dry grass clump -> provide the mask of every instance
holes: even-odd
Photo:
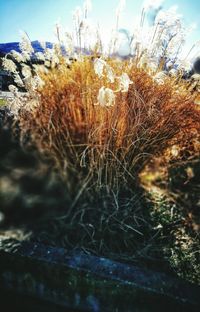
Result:
[[[187,143],[197,137],[200,127],[200,111],[194,103],[195,94],[189,91],[188,83],[177,78],[167,77],[158,83],[151,72],[138,67],[136,62],[127,60],[107,59],[106,66],[100,79],[94,69],[94,63],[102,60],[86,56],[74,61],[70,65],[62,58],[59,65],[46,74],[41,74],[45,85],[36,91],[39,103],[36,107],[29,110],[22,108],[19,114],[20,126],[23,134],[29,133],[31,139],[41,152],[49,155],[54,159],[56,164],[66,181],[69,194],[81,194],[85,189],[90,190],[90,194],[94,195],[102,189],[109,193],[115,193],[133,188],[140,172],[153,157],[161,154],[169,147],[175,145],[181,150]],[[122,76],[124,72],[129,78],[127,91],[122,89]],[[103,102],[99,95],[102,87],[106,90],[111,90],[112,94],[103,94]],[[114,78],[110,79],[106,67],[112,73]]]
[[[73,17],[74,29],[71,33],[65,32],[56,24],[57,41],[50,50],[45,43],[41,43],[41,52],[35,52],[28,37],[25,33],[20,44],[21,53],[14,51],[3,59],[3,66],[13,74],[15,83],[29,92],[22,98],[15,86],[10,86],[11,92],[15,95],[12,108],[19,123],[23,137],[28,133],[32,143],[37,146],[40,152],[51,157],[65,180],[69,195],[77,199],[84,192],[95,196],[103,190],[106,194],[117,194],[126,190],[132,190],[137,183],[139,174],[150,160],[155,156],[161,155],[173,145],[180,151],[189,142],[198,141],[197,154],[199,150],[200,112],[198,108],[199,87],[200,75],[194,74],[192,80],[183,80],[192,68],[189,57],[199,46],[195,43],[184,59],[180,54],[188,32],[174,6],[163,12],[161,2],[154,4],[150,1],[143,2],[141,13],[132,33],[118,27],[120,18],[125,2],[121,0],[116,11],[116,24],[111,33],[111,37],[108,45],[104,42],[98,27],[91,27],[88,14],[91,8],[91,1],[86,1],[82,7],[75,10]],[[150,11],[154,12],[154,18],[151,25],[146,17]]]

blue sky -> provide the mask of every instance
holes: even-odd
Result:
[[[58,19],[67,30],[71,30],[72,20],[72,12],[76,6],[81,6],[84,2],[80,0],[0,0],[0,42],[20,41],[20,30],[24,30],[28,33],[31,40],[37,40],[35,39],[50,41],[54,41],[55,38],[53,30],[55,23]],[[168,8],[173,5],[178,5],[178,10],[183,16],[187,25],[197,22],[197,28],[190,37],[189,42],[200,40],[200,1],[196,0],[164,0],[164,8]],[[90,14],[92,21],[96,24],[97,22],[104,27],[105,30],[112,28],[115,22],[115,10],[119,2],[118,0],[92,0],[92,6],[93,8]],[[120,27],[131,29],[135,21],[135,17],[140,11],[143,1],[139,0],[126,0],[126,7],[121,20]]]

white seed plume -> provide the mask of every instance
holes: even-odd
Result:
[[[16,65],[12,60],[8,59],[5,57],[4,59],[3,57],[3,61],[2,64],[4,69],[10,72],[15,73],[17,72],[17,68]]]
[[[20,63],[25,61],[25,60],[22,54],[14,50],[12,50],[11,53],[15,60]]]
[[[139,67],[147,66],[147,65],[149,62],[149,58],[147,54],[147,53],[144,52],[140,58],[138,64]]]
[[[194,74],[190,77],[196,81],[200,81],[200,74]]]
[[[92,8],[92,4],[91,0],[85,0],[84,4],[83,5],[84,18],[87,18],[88,13],[90,12]]]
[[[42,49],[45,50],[46,48],[46,42],[42,40],[40,40],[39,43]]]
[[[59,63],[59,59],[57,55],[55,54],[53,54],[51,60],[51,68],[55,68]]]
[[[192,68],[192,64],[191,60],[187,59],[181,59],[176,62],[177,68],[177,69],[181,71],[185,71],[189,72]]]
[[[14,82],[20,87],[24,87],[24,84],[19,74],[15,74],[14,77]]]
[[[115,96],[114,91],[109,88],[105,88],[104,86],[99,89],[98,100],[98,104],[102,107],[109,107],[114,105],[115,101]]]
[[[100,60],[98,57],[96,60],[95,58],[94,65],[94,69],[95,73],[99,76],[99,78],[103,77],[103,72],[105,65],[106,67],[106,62],[100,58]]]
[[[39,52],[35,53],[35,55],[36,56],[38,60],[45,61],[45,56],[42,52]]]
[[[118,5],[116,9],[116,16],[118,20],[120,16],[124,9],[126,4],[126,0],[120,0]]]
[[[35,73],[38,75],[42,73],[46,74],[50,71],[43,65],[34,64],[33,66],[34,70],[34,74]]]
[[[171,24],[171,26],[177,24],[177,21],[180,21],[180,18],[183,16],[177,13],[177,6],[173,6],[166,10],[160,10],[156,16],[155,20],[155,24],[165,25],[165,26],[169,27]]]
[[[74,48],[74,44],[72,35],[69,32],[65,32],[64,35],[64,42],[63,44],[66,51],[70,56],[73,52]]]
[[[80,19],[82,15],[82,10],[80,6],[77,6],[74,11],[73,13],[73,17],[76,18]]]
[[[107,77],[108,79],[112,84],[115,80],[115,76],[113,71],[111,67],[107,65],[107,69],[106,67],[107,71]]]
[[[60,43],[61,37],[61,29],[62,29],[59,19],[57,22],[56,20],[54,32],[56,37]]]
[[[169,70],[169,75],[172,77],[176,77],[178,72],[176,69],[172,68],[173,69]]]
[[[120,88],[121,92],[128,92],[129,86],[129,85],[133,83],[130,79],[127,73],[123,73],[119,78],[119,80]]]
[[[164,82],[167,76],[163,71],[156,73],[156,76],[155,74],[153,78],[154,80],[154,81],[158,82],[157,83],[162,85],[163,83],[164,85]]]
[[[105,69],[106,76],[111,83],[113,83],[115,79],[115,76],[113,70],[105,61],[100,58],[101,59],[96,58],[98,59],[95,59],[94,64],[94,69],[95,73],[100,77],[98,78],[102,78],[104,75],[104,71]]]
[[[34,52],[34,49],[33,48],[30,40],[26,33],[23,32],[21,36],[21,42],[19,43],[20,49],[22,52],[23,53],[30,55]]]
[[[31,86],[32,90],[37,90],[35,89],[41,88],[45,85],[44,81],[37,75],[35,77],[31,78],[30,83],[31,81]]]
[[[25,79],[30,79],[28,78],[32,77],[32,75],[31,70],[29,66],[25,64],[23,64],[22,67],[22,75],[23,75]]]
[[[17,87],[13,85],[9,85],[8,87],[9,91],[15,95],[18,91]]]
[[[48,60],[47,59],[44,63],[45,67],[49,67],[47,68],[51,67],[51,62]]]
[[[80,23],[82,19],[82,10],[80,6],[77,6],[73,12],[72,14],[75,25],[76,31],[78,31],[80,24]]]

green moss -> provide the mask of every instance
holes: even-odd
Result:
[[[162,193],[156,192],[150,193],[151,199],[154,203],[151,207],[151,215],[154,227],[160,231],[158,236],[158,240],[160,248],[160,252],[162,252],[164,257],[176,274],[185,279],[191,282],[195,283],[200,284],[200,265],[199,261],[200,257],[200,252],[199,248],[200,242],[200,236],[187,225],[185,211],[183,207],[174,202],[165,195],[165,197]]]
[[[1,99],[0,97],[0,106],[6,105],[6,100],[5,99]]]

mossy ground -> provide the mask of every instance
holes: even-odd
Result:
[[[173,271],[181,277],[195,283],[200,284],[200,235],[199,231],[200,225],[199,211],[200,195],[199,189],[200,183],[199,177],[200,163],[199,159],[180,165],[171,167],[167,173],[161,170],[159,175],[159,169],[154,175],[152,172],[146,173],[143,177],[143,182],[149,193],[149,199],[152,204],[151,207],[151,217],[154,224],[155,228],[159,229],[158,246],[160,249],[164,259],[168,262]]]

